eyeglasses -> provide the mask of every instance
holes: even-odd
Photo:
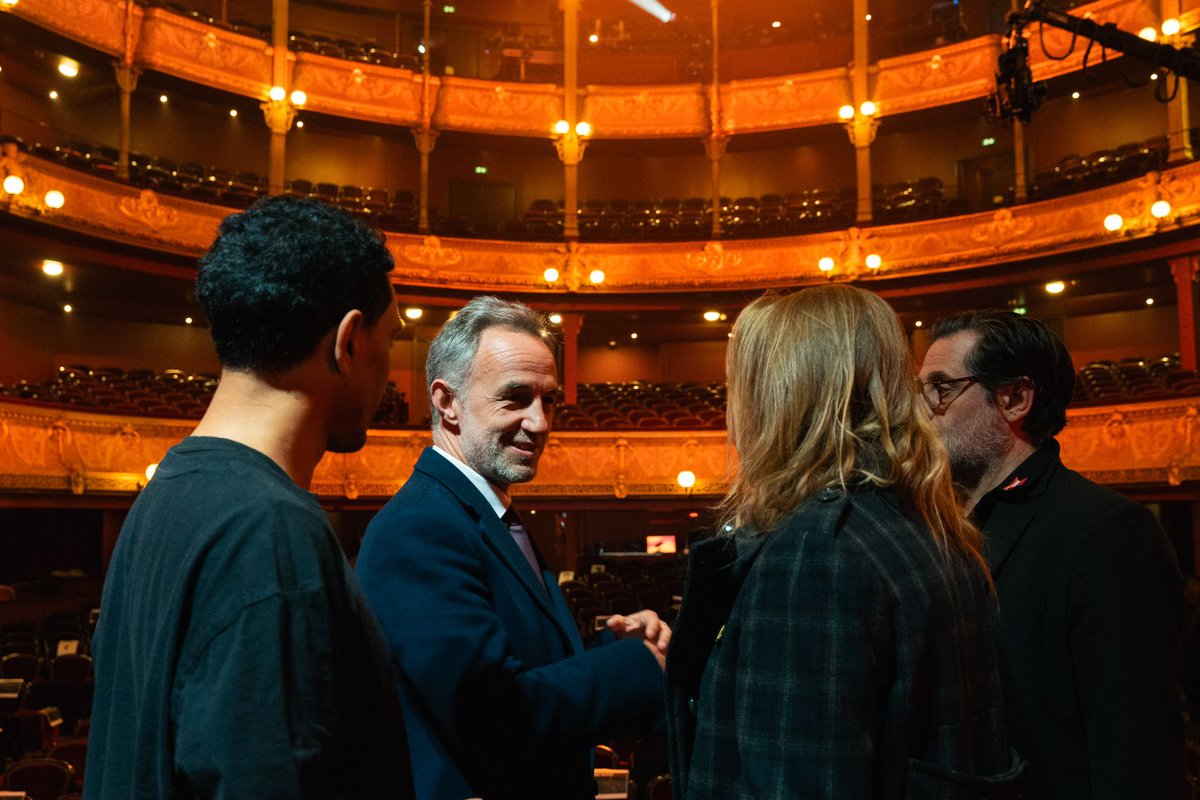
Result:
[[[923,397],[931,409],[936,412],[943,411],[959,396],[974,383],[978,382],[979,376],[969,375],[960,378],[922,382],[920,386]]]

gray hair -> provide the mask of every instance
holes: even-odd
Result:
[[[541,341],[554,353],[556,340],[544,316],[522,303],[503,300],[493,296],[480,296],[471,300],[444,325],[430,345],[425,368],[427,388],[437,379],[445,381],[455,393],[461,393],[472,370],[480,339],[486,330],[496,327],[531,335]],[[435,404],[430,403],[432,423],[435,430],[440,420],[440,414]]]

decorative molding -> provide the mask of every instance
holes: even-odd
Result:
[[[415,126],[420,123],[421,76],[408,70],[354,62],[301,52],[296,59],[293,87],[307,92],[306,110],[393,125]],[[440,78],[431,78],[430,91],[435,99],[441,85]]]
[[[160,71],[180,78],[256,99],[264,99],[271,84],[271,47],[259,39],[215,28],[202,22],[157,8],[146,9],[137,55],[137,66]]]
[[[388,246],[395,258],[394,282],[412,286],[473,291],[554,294],[566,291],[599,294],[638,292],[721,291],[816,284],[828,281],[919,276],[978,269],[1013,260],[1112,245],[1200,224],[1200,162],[1193,162],[1129,181],[1054,199],[956,217],[796,236],[711,242],[593,243],[568,247],[563,243],[483,240],[387,233]],[[28,189],[0,210],[95,236],[198,257],[210,246],[221,220],[235,209],[144,191],[28,155],[18,161]],[[68,202],[59,210],[44,209],[38,198],[51,187],[63,192]],[[1115,209],[1125,216],[1124,230],[1115,234],[1103,229],[1103,219]],[[1162,220],[1151,217],[1149,206],[1162,196],[1170,200],[1173,212]],[[867,270],[862,262],[869,253],[879,254],[884,262],[879,270]],[[593,286],[584,279],[595,268],[607,275],[602,286]],[[549,265],[559,270],[563,278],[552,286],[542,276]],[[837,263],[831,273],[822,273],[816,264],[827,255]]]
[[[441,79],[441,90],[438,97],[438,105],[433,117],[434,126],[443,130],[464,130],[498,134],[531,136],[549,138],[554,122],[563,117],[561,90],[553,85],[541,84],[513,84],[461,78],[446,77]]]
[[[268,43],[157,8],[134,9],[134,23],[138,28],[137,65],[261,100],[270,85],[271,48]],[[991,92],[1001,37],[991,35],[882,61],[873,65],[875,96],[883,116],[981,98]],[[295,64],[294,84],[309,94],[309,108],[320,112],[383,123],[410,126],[420,124],[420,75],[404,68],[384,67],[305,53],[287,55]],[[852,100],[849,68],[834,68],[807,73],[729,82],[720,87],[721,131],[727,135],[836,123],[837,108]],[[511,83],[447,77],[430,79],[436,107],[432,122],[439,129],[545,137],[562,114],[562,88],[551,84]],[[707,88],[699,83],[651,86],[588,86],[582,97],[584,114],[598,138],[706,137],[709,133]],[[125,9],[123,0],[22,0],[11,12],[53,31],[114,55],[122,53]],[[1152,0],[1098,0],[1070,12],[1133,31],[1158,22],[1158,4]],[[1035,78],[1042,80],[1082,69],[1086,42],[1077,41],[1069,57],[1061,61],[1047,59],[1038,40],[1038,25],[1032,25],[1030,59]],[[1046,48],[1054,55],[1066,53],[1071,44],[1071,33],[1045,26]],[[1092,62],[1100,60],[1100,48],[1093,47]]]
[[[587,86],[581,116],[592,125],[593,136],[601,138],[702,137],[707,134],[708,123],[705,88],[697,84],[628,87],[624,86]]]
[[[145,470],[194,429],[195,422],[89,413],[0,399],[0,494],[52,493],[63,496],[105,493],[134,494],[145,481]],[[727,487],[730,452],[724,431],[640,432],[598,432],[569,431],[552,433],[535,482],[513,486],[514,494],[537,497],[631,498],[722,494]],[[1100,482],[1120,486],[1148,485],[1175,486],[1200,480],[1200,397],[1073,410],[1059,439],[1065,464]],[[327,453],[315,469],[311,490],[328,501],[386,499],[404,484],[423,448],[432,442],[426,430],[372,431],[363,450],[348,454]],[[687,469],[698,477],[690,493],[676,484],[678,472]]]

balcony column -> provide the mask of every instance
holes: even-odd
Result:
[[[1012,121],[1013,129],[1014,171],[1014,203],[1019,204],[1028,201],[1028,178],[1026,174],[1026,159],[1024,134],[1025,124],[1015,117]],[[1010,12],[1019,12],[1023,5],[1022,0],[1010,0]]]
[[[282,100],[269,100],[261,105],[270,134],[268,172],[268,193],[274,196],[284,193],[286,161],[286,135],[295,117],[295,112],[285,96]],[[287,90],[290,85],[288,54],[288,0],[272,0],[272,86],[279,86]]]
[[[1200,255],[1188,255],[1169,261],[1176,288],[1178,325],[1181,366],[1184,369],[1196,370],[1198,362],[1197,355],[1200,343],[1197,326],[1198,318],[1198,305],[1197,276],[1200,269]]]
[[[578,221],[579,196],[578,189],[578,165],[582,157],[585,145],[579,134],[578,93],[578,13],[581,0],[560,0],[563,13],[563,58],[564,70],[563,93],[563,111],[568,130],[559,132],[560,136],[554,142],[564,170],[563,179],[564,211],[563,226],[563,235],[566,242],[577,241],[579,236]]]
[[[724,130],[719,78],[719,47],[718,0],[711,0],[711,82],[709,92],[709,134],[704,142],[706,154],[711,162],[711,193],[712,197],[711,238],[715,240],[722,236],[721,213],[720,162],[724,154],[729,137]]]
[[[870,147],[878,123],[874,115],[861,112],[862,104],[871,100],[869,86],[868,29],[867,15],[869,11],[868,0],[853,0],[853,48],[852,83],[855,111],[851,136],[855,149],[857,207],[856,219],[859,224],[869,224],[872,220],[872,185]]]
[[[430,233],[429,214],[429,158],[434,149],[439,132],[432,127],[431,66],[430,50],[431,46],[431,0],[423,0],[423,32],[422,43],[424,50],[422,57],[421,112],[421,125],[412,131],[416,146],[420,155],[420,167],[418,231],[422,234]]]
[[[561,325],[563,333],[562,362],[562,377],[563,403],[574,405],[578,400],[578,347],[579,337],[584,321],[583,314],[575,312],[563,312]]]
[[[120,130],[116,174],[120,180],[129,180],[129,155],[131,147],[131,95],[135,91],[140,71],[134,64],[136,41],[133,18],[134,0],[126,0],[123,36],[123,51],[120,60],[113,62],[119,93]]]

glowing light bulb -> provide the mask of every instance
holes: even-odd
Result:
[[[286,90],[281,86],[277,85],[271,87],[268,93],[269,99],[275,102],[282,102],[286,96]]]
[[[1152,204],[1150,209],[1151,215],[1157,219],[1162,219],[1168,216],[1172,212],[1171,204],[1166,200],[1158,200]]]
[[[819,269],[824,272],[829,272],[833,270],[834,266],[834,260],[830,257],[826,256],[821,258],[818,263]]]
[[[560,325],[562,322],[562,315],[556,312],[550,314],[548,319],[551,324],[556,325]]]
[[[406,318],[412,320],[420,319],[423,315],[423,309],[416,307],[407,307],[404,312]]]
[[[853,118],[855,113],[854,107],[848,103],[839,108],[838,113],[839,118],[843,120],[849,120]]]
[[[61,209],[65,203],[65,197],[61,191],[53,189],[46,192],[44,200],[46,206],[53,209]]]
[[[1054,294],[1061,294],[1065,289],[1065,283],[1062,281],[1053,281],[1046,284],[1044,288],[1047,293]]]
[[[861,114],[868,117],[873,116],[877,113],[878,109],[877,104],[871,100],[866,100],[860,105],[859,110]]]
[[[1152,42],[1157,40],[1157,31],[1152,27],[1147,26],[1141,29],[1138,33],[1139,38]]]
[[[564,119],[560,119],[554,123],[553,130],[554,134],[564,135],[570,132],[570,125],[568,121]]]
[[[4,178],[2,186],[5,192],[12,195],[22,194],[25,188],[25,184],[22,178],[16,175],[9,175]]]
[[[696,477],[693,471],[687,470],[683,470],[678,473],[677,478],[677,482],[679,486],[685,489],[690,489],[696,484]]]
[[[882,262],[881,256],[877,254],[868,254],[865,259],[865,265],[871,269],[879,269]]]
[[[1103,224],[1106,230],[1113,232],[1119,231],[1123,227],[1124,223],[1123,217],[1117,213],[1111,213],[1104,218]]]
[[[720,312],[714,310],[710,310],[703,313],[703,317],[706,321],[713,322],[718,321],[720,317]]]
[[[1164,36],[1174,36],[1181,32],[1181,22],[1176,18],[1169,18],[1161,23],[1161,30]]]
[[[592,131],[591,125],[585,121],[581,121],[576,124],[575,129],[576,134],[581,137],[587,137],[591,135]]]
[[[560,275],[559,270],[553,267],[549,267],[544,271],[543,276],[544,280],[548,283],[554,283],[559,279]]]
[[[589,280],[593,285],[598,285],[604,282],[606,275],[601,269],[594,269],[589,275]]]
[[[292,92],[290,96],[290,101],[293,106],[302,107],[307,103],[307,96],[304,91],[297,89]]]
[[[64,266],[61,262],[47,259],[42,261],[42,270],[44,274],[54,277],[62,275],[64,271]]]

